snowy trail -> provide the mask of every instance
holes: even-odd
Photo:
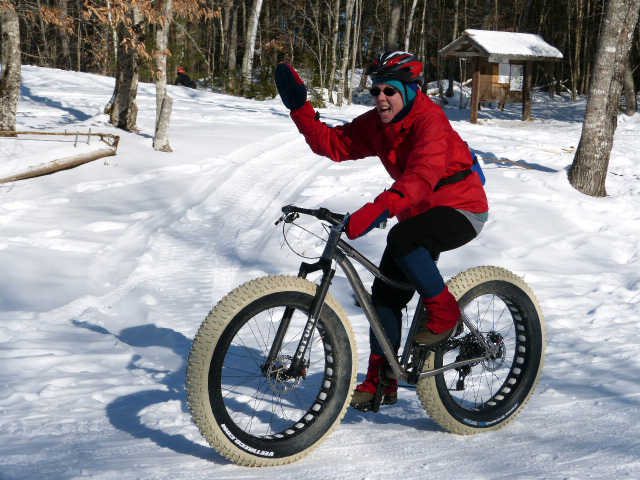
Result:
[[[637,174],[640,116],[620,120],[607,183],[610,198],[594,199],[578,194],[566,182],[566,172],[579,138],[584,102],[534,101],[535,122],[521,124],[518,111],[482,111],[484,125],[471,125],[463,118],[453,124],[472,147],[491,159],[511,159],[533,168],[489,161],[485,163],[492,219],[478,239],[453,254],[442,255],[441,268],[446,278],[475,265],[494,264],[521,274],[537,294],[546,316],[549,342],[546,362],[539,388],[525,411],[503,431],[462,438],[442,432],[425,414],[413,390],[401,389],[399,402],[375,415],[350,410],[335,433],[310,456],[291,466],[257,470],[235,467],[208,447],[193,424],[186,405],[184,386],[185,366],[193,335],[213,304],[235,286],[259,275],[296,272],[301,259],[282,245],[282,231],[272,225],[282,206],[288,203],[351,212],[389,186],[385,172],[375,159],[336,164],[312,155],[278,101],[258,102],[170,86],[175,101],[170,155],[154,153],[150,147],[154,105],[153,85],[141,84],[139,98],[141,134],[124,134],[117,157],[50,176],[6,186],[0,191],[0,386],[0,479],[202,479],[268,478],[291,479],[472,478],[639,478],[640,460],[640,341],[636,333],[640,305],[640,222]],[[27,128],[109,129],[99,111],[111,94],[114,79],[26,67],[20,122]],[[337,274],[333,291],[343,304],[356,333],[363,379],[369,328],[360,310],[353,306],[345,279]],[[381,253],[386,231],[376,230],[353,245],[375,261]],[[45,143],[0,143],[0,152],[30,158]],[[321,240],[291,232],[291,245],[313,255],[322,249]],[[332,124],[351,119],[366,107],[323,110],[323,119]],[[452,119],[463,114],[450,108]]]

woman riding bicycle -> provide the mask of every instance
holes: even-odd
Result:
[[[313,151],[336,162],[378,156],[394,182],[390,187],[351,215],[345,232],[350,239],[358,238],[395,215],[399,221],[389,232],[380,265],[381,272],[392,279],[411,283],[421,296],[428,315],[427,325],[422,325],[413,340],[424,345],[435,346],[444,342],[455,333],[461,314],[456,299],[448,290],[436,264],[439,254],[462,246],[477,237],[488,217],[488,203],[480,177],[472,171],[473,157],[467,145],[453,129],[442,109],[420,90],[423,81],[422,64],[409,52],[395,51],[383,53],[371,63],[368,73],[372,80],[371,94],[375,97],[375,108],[339,127],[330,127],[320,121],[319,116],[308,101],[306,87],[294,68],[284,63],[277,66],[275,74],[276,84],[284,105],[291,110],[291,117]],[[376,278],[372,288],[372,303],[396,352],[400,347],[402,311],[415,292],[395,288]],[[352,407],[372,402],[379,380],[379,371],[387,362],[375,335],[370,333],[371,350],[366,380],[356,388],[351,401]],[[397,380],[386,387],[383,405],[397,402]]]

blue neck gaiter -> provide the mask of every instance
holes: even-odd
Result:
[[[416,82],[406,84],[398,80],[391,78],[380,77],[376,77],[372,79],[372,86],[383,83],[393,86],[399,90],[403,97],[403,105],[406,106],[414,100],[416,96],[417,92],[418,86]]]

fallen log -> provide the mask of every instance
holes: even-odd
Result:
[[[73,168],[86,163],[102,158],[116,155],[116,148],[104,148],[70,157],[54,160],[45,164],[30,167],[24,172],[4,178],[0,178],[0,183],[4,183],[22,180],[50,174],[63,170]]]

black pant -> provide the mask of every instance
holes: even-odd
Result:
[[[422,247],[428,250],[436,260],[441,252],[452,250],[464,245],[475,238],[477,234],[470,221],[461,213],[450,207],[436,207],[423,213],[397,223],[389,232],[387,239],[387,244],[380,263],[380,269],[383,274],[395,280],[408,283],[407,278],[393,258],[399,258],[409,254],[418,248]],[[411,299],[415,292],[394,288],[376,277],[372,289],[372,304],[394,308],[404,308]]]

